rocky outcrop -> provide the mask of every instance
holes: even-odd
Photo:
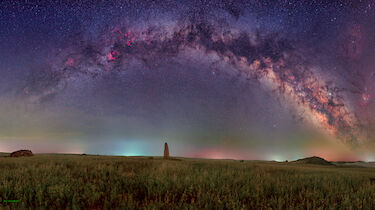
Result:
[[[12,152],[10,155],[10,157],[20,157],[29,156],[33,156],[33,153],[29,150],[17,150],[19,151]]]

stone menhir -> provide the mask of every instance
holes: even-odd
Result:
[[[19,151],[12,152],[10,155],[10,157],[18,157],[29,156],[33,156],[33,153],[29,150],[17,150]]]
[[[170,158],[169,154],[169,150],[167,142],[166,142],[164,146],[164,159],[169,159]]]

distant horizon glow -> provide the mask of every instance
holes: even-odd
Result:
[[[363,161],[370,162],[375,161],[375,156],[371,155],[371,150],[362,150],[358,153],[352,151],[343,145],[339,146],[332,142],[328,144],[325,140],[318,141],[316,140],[311,140],[312,144],[319,144],[313,147],[309,146],[303,152],[299,151],[293,152],[280,148],[269,149],[269,146],[260,146],[258,145],[253,148],[246,149],[237,147],[223,145],[214,147],[207,145],[201,148],[198,148],[191,145],[187,146],[186,142],[175,142],[165,139],[118,139],[109,144],[104,141],[97,140],[89,145],[80,140],[79,143],[72,141],[51,142],[43,140],[19,140],[11,139],[0,142],[0,152],[11,152],[22,149],[29,149],[35,153],[84,154],[110,155],[119,156],[163,156],[164,142],[169,143],[170,152],[171,156],[193,158],[220,159],[253,160],[263,160],[283,162],[287,160],[290,161],[308,157],[316,156],[321,157],[329,161]]]
[[[317,156],[325,159],[329,161],[356,161],[373,162],[375,161],[375,157],[367,155],[359,156],[348,156],[337,154],[331,155],[325,152],[320,153],[318,152],[309,152],[301,155],[292,155],[289,153],[274,153],[271,155],[264,155],[256,154],[255,150],[236,154],[236,150],[213,149],[201,150],[194,150],[201,152],[189,153],[176,153],[171,150],[172,154],[171,156],[178,157],[194,158],[213,159],[223,159],[246,160],[259,160],[272,161],[285,162],[286,160],[291,161],[313,156]],[[36,144],[16,144],[12,146],[8,146],[5,144],[0,144],[0,152],[10,153],[22,149],[30,149],[34,154],[87,154],[98,155],[121,156],[163,156],[163,144],[160,144],[158,148],[159,152],[147,152],[147,148],[155,148],[155,144],[151,143],[149,145],[145,144],[137,145],[134,141],[131,143],[124,143],[118,146],[114,152],[107,152],[105,153],[97,151],[90,151],[82,149],[78,149],[74,144],[69,144],[69,146],[65,144],[60,144],[53,146],[44,143]],[[172,148],[181,151],[182,148]]]

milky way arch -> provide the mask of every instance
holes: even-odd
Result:
[[[141,61],[150,68],[155,61],[168,57],[176,57],[183,51],[189,49],[199,50],[207,54],[212,53],[235,68],[240,76],[249,80],[257,80],[263,83],[269,83],[276,91],[276,97],[280,94],[285,96],[300,109],[305,112],[303,117],[318,124],[323,129],[347,144],[354,146],[363,143],[365,139],[361,131],[363,126],[345,101],[341,94],[346,90],[324,80],[311,69],[290,40],[280,37],[276,34],[263,35],[259,33],[242,30],[237,30],[217,23],[204,20],[178,21],[172,25],[160,26],[134,27],[130,24],[112,27],[104,32],[97,41],[82,41],[73,45],[61,57],[60,63],[38,73],[31,74],[23,91],[31,100],[39,102],[56,94],[63,89],[66,81],[73,77],[84,75],[92,77],[100,77],[113,72],[127,71],[126,64],[135,59]]]

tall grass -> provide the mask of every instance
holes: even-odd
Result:
[[[375,176],[375,169],[363,168],[342,168],[319,166],[298,165],[290,163],[273,163],[249,161],[213,160],[203,160],[185,159],[181,161],[144,158],[92,156],[64,155],[37,155],[33,157],[9,158],[0,158],[0,208],[30,208],[59,209],[63,208],[76,209],[101,209],[105,208],[132,209],[190,209],[194,208],[209,209],[313,209],[321,208],[326,209],[373,209],[375,205],[375,184],[371,184],[370,178]],[[2,200],[19,200],[19,203],[3,203]]]

